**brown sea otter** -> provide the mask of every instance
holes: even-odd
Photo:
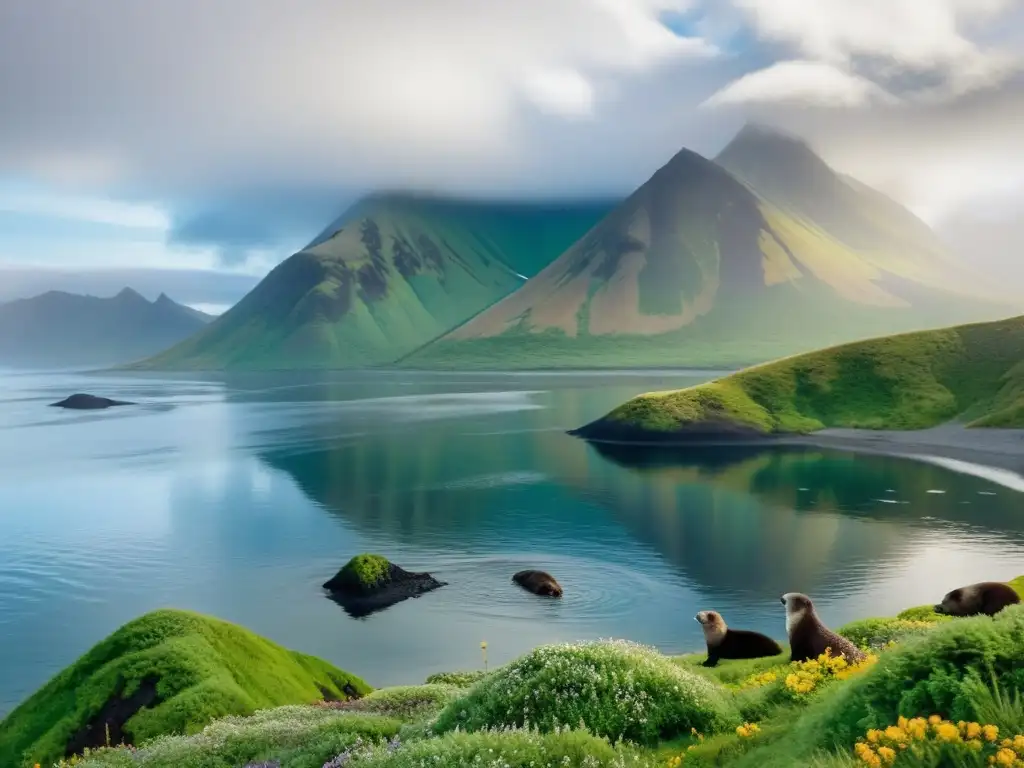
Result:
[[[701,611],[694,616],[702,626],[709,656],[702,666],[715,667],[720,659],[749,659],[775,656],[782,653],[782,649],[776,641],[762,634],[745,630],[734,630],[729,628],[719,613],[714,611]]]
[[[1021,599],[1015,590],[1007,584],[998,582],[982,582],[955,589],[946,594],[940,604],[933,607],[936,613],[957,617],[984,615],[993,616],[1007,606],[1020,603]]]
[[[524,570],[512,575],[512,581],[531,592],[538,595],[556,597],[561,597],[563,593],[562,588],[556,580],[549,574],[543,571],[535,570]]]
[[[791,651],[791,661],[798,662],[817,658],[829,648],[833,657],[844,656],[848,663],[853,664],[866,659],[866,654],[850,641],[825,627],[816,614],[812,601],[808,596],[800,593],[787,593],[780,598],[786,610],[786,625]]]

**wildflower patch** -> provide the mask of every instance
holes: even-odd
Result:
[[[870,654],[863,660],[857,663],[851,664],[842,656],[832,656],[829,648],[818,658],[792,664],[793,671],[785,677],[785,687],[792,696],[798,698],[807,696],[836,680],[845,680],[868,669],[878,661],[878,657]]]
[[[706,733],[723,732],[741,722],[735,705],[725,689],[697,674],[684,670],[653,649],[621,640],[544,646],[520,657],[482,681],[440,713],[436,727],[440,733],[460,728],[472,732],[488,728],[533,727],[547,733],[559,727],[584,725],[591,732],[615,741],[627,740],[647,745],[683,734],[694,728]]]
[[[897,724],[881,729],[871,729],[854,745],[854,754],[860,763],[877,768],[884,766],[955,765],[964,767],[993,765],[1008,768],[1024,768],[1024,735],[1000,738],[999,728],[995,725],[961,721],[954,723],[937,715],[926,718],[899,718]]]

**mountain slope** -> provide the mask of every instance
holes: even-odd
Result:
[[[377,195],[360,202],[309,246],[277,266],[256,288],[203,332],[164,353],[133,367],[159,369],[353,368],[389,363],[454,327],[524,284],[520,271],[548,263],[610,210],[612,204],[590,203],[530,207],[511,204],[466,204],[456,201],[401,195]],[[521,232],[517,229],[523,221],[533,222],[531,230]]]
[[[851,177],[835,173],[802,139],[762,126],[748,123],[715,158],[716,162],[750,187],[760,197],[793,218],[810,227],[819,229],[859,254],[869,263],[894,274],[926,285],[948,289],[954,286],[980,288],[983,283],[954,259],[947,247],[933,231],[910,211],[880,192]]]
[[[484,201],[452,198],[423,194],[382,194],[368,197],[349,209],[311,242],[307,249],[326,241],[347,223],[374,209],[381,201],[394,205],[399,203],[443,230],[466,232],[490,258],[501,262],[523,277],[531,277],[545,267],[567,247],[613,209],[621,200],[565,202]]]
[[[857,342],[757,366],[723,378],[683,390],[641,395],[574,433],[587,439],[656,442],[691,437],[808,433],[828,427],[879,429],[923,429],[958,419],[973,427],[1024,427],[1024,316],[1013,319],[897,335]]]
[[[758,194],[722,166],[684,149],[563,255],[514,294],[400,362],[407,367],[558,367],[575,366],[742,365],[867,336],[1012,314],[1012,308],[994,305],[970,290],[956,268],[947,264],[940,245],[921,222],[878,193],[858,191],[816,158],[796,180],[787,178],[791,167],[784,163],[758,180],[780,204]],[[776,190],[792,188],[828,204],[797,206]]]
[[[163,294],[152,303],[130,288],[126,288],[112,298],[101,298],[51,291],[29,299],[23,299],[0,305],[0,365],[18,367],[57,367],[118,364],[159,352],[202,329],[212,320],[210,316],[176,303]]]

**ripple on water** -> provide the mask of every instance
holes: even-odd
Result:
[[[428,487],[427,490],[476,490],[518,485],[530,485],[544,482],[549,479],[545,473],[534,471],[514,471],[508,472],[486,474],[469,477],[451,481],[438,486]]]
[[[665,584],[627,567],[594,557],[516,554],[488,557],[443,557],[431,571],[439,578],[451,584],[473,585],[472,590],[438,591],[439,598],[459,601],[463,613],[482,619],[529,619],[541,617],[548,621],[613,623],[631,613],[639,603],[666,592]],[[562,585],[564,592],[562,599],[551,599],[533,595],[512,581],[512,574],[525,569],[546,570]]]

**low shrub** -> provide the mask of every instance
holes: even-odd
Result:
[[[356,752],[347,766],[354,768],[420,768],[427,765],[442,768],[539,768],[544,765],[565,768],[655,768],[653,757],[627,745],[614,746],[606,740],[581,730],[566,730],[544,734],[530,730],[510,729],[501,731],[455,732],[427,740],[404,744],[395,749],[385,745],[375,745]]]
[[[464,692],[464,688],[439,684],[428,684],[417,686],[399,686],[376,690],[361,699],[347,702],[325,702],[322,706],[353,711],[369,712],[405,720],[421,718],[438,712]]]
[[[699,675],[687,671],[653,649],[623,641],[603,641],[541,647],[521,657],[485,679],[443,710],[435,727],[439,733],[459,728],[470,731],[512,727],[535,727],[546,733],[562,726],[583,725],[592,732],[616,741],[624,739],[647,745],[697,729],[708,734],[733,728],[741,722],[737,708],[724,688]]]
[[[920,619],[892,618],[871,618],[852,622],[839,629],[838,633],[863,649],[881,650],[891,644],[924,634],[939,626],[941,622]]]
[[[128,765],[149,768],[236,768],[253,762],[275,760],[284,768],[318,768],[358,740],[384,740],[397,734],[401,724],[396,720],[375,715],[340,712],[317,706],[288,706],[259,712],[249,717],[228,717],[216,721],[195,735],[160,737],[136,749],[126,748],[95,751],[77,764],[79,768],[120,768]]]
[[[897,614],[896,618],[901,620],[922,621],[934,623],[939,623],[949,621],[954,617],[936,613],[933,606],[929,605],[923,606],[918,606],[907,609]]]
[[[477,671],[462,671],[438,673],[429,676],[425,681],[426,684],[433,684],[448,685],[465,688],[471,686],[493,672]]]

